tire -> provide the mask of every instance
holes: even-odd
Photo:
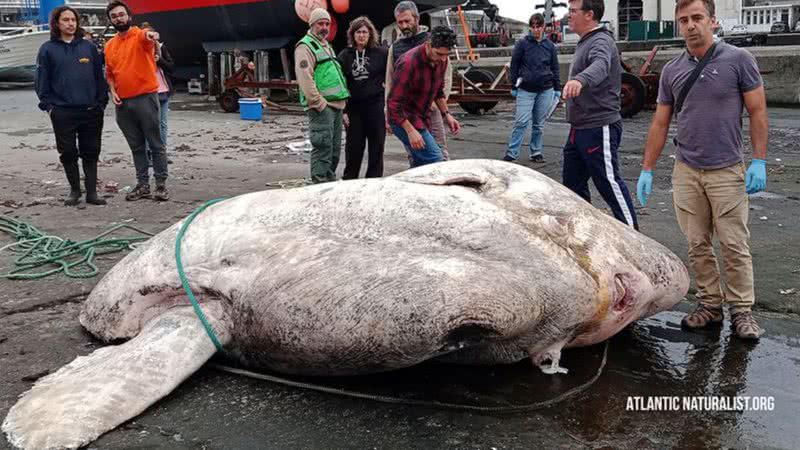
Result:
[[[631,73],[623,72],[621,78],[622,85],[621,94],[621,108],[620,113],[623,118],[629,118],[635,116],[644,106],[647,91],[644,82],[637,76]]]
[[[489,87],[495,78],[490,71],[482,69],[474,69],[468,71],[464,76],[470,81],[476,84],[482,83],[482,87]],[[493,102],[461,102],[459,104],[463,110],[470,114],[479,115],[484,111],[488,111],[494,108],[499,103],[495,101]]]
[[[236,91],[232,90],[227,90],[217,97],[218,102],[224,111],[228,113],[234,113],[239,111],[239,105],[238,101],[240,97]]]

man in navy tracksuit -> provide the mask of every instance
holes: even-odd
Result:
[[[36,92],[40,102],[38,107],[49,114],[56,138],[56,145],[70,188],[65,204],[69,206],[78,205],[81,195],[78,158],[81,158],[85,177],[86,203],[103,206],[107,201],[97,197],[96,189],[98,156],[100,152],[104,110],[109,100],[108,87],[103,74],[103,62],[94,43],[83,39],[84,31],[79,25],[79,13],[69,6],[62,6],[53,10],[50,17],[51,40],[41,45],[38,55],[35,82]]]
[[[567,102],[567,117],[571,127],[567,142],[563,151],[563,184],[590,202],[588,181],[591,177],[597,189],[613,211],[617,219],[637,229],[638,225],[630,193],[619,172],[617,150],[621,142],[622,126],[620,111],[621,69],[618,50],[612,33],[598,25],[604,13],[603,0],[569,0],[570,27],[581,37],[576,47],[569,79],[563,89],[563,97]]]

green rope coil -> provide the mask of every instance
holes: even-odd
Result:
[[[182,226],[176,238],[175,250],[176,264],[182,286],[187,294],[193,306],[195,312],[203,325],[206,332],[219,352],[225,353],[224,349],[216,336],[192,291],[184,271],[181,259],[181,244],[184,234],[195,217],[201,213],[210,206],[226,199],[220,198],[218,199],[210,200],[195,210],[186,220]]]
[[[0,275],[2,278],[21,280],[37,280],[61,272],[68,277],[82,279],[94,277],[99,273],[94,261],[95,256],[127,250],[132,250],[134,243],[149,239],[153,234],[126,224],[115,225],[94,238],[78,242],[43,233],[32,225],[6,217],[0,217],[0,230],[14,237],[16,242],[0,248],[0,252],[7,250],[20,255],[13,261],[16,268]],[[143,236],[108,238],[105,237],[122,229],[129,229],[142,234]],[[46,270],[28,272],[44,267],[52,267]]]

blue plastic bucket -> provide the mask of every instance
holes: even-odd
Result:
[[[263,106],[260,99],[256,98],[243,98],[238,100],[239,105],[240,117],[243,120],[261,120],[262,116]]]

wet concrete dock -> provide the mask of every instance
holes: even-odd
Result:
[[[693,334],[679,329],[680,317],[691,308],[691,297],[675,309],[637,323],[610,340],[607,365],[598,380],[586,391],[556,406],[532,412],[493,414],[381,403],[301,390],[227,374],[208,367],[199,371],[168,397],[90,446],[99,449],[399,448],[505,449],[554,448],[797,448],[800,436],[795,423],[800,415],[800,231],[800,110],[771,108],[768,193],[751,198],[751,228],[757,291],[756,316],[768,332],[757,345],[733,340],[727,326]],[[26,221],[50,233],[78,239],[94,236],[113,223],[131,223],[154,232],[169,226],[208,199],[275,187],[307,175],[307,155],[287,149],[284,144],[301,140],[307,127],[303,116],[269,115],[264,122],[242,122],[195,97],[179,96],[173,105],[170,148],[172,201],[125,203],[122,193],[107,192],[108,207],[78,209],[59,206],[67,186],[59,167],[47,116],[35,110],[35,96],[28,90],[0,91],[0,213]],[[83,331],[77,321],[80,303],[98,279],[73,280],[58,276],[39,282],[0,280],[0,418],[35,379],[102,345]],[[548,377],[525,361],[510,366],[479,368],[429,364],[389,374],[343,379],[301,379],[325,385],[378,395],[490,407],[521,405],[551,399],[589,380],[596,373],[603,351],[602,346],[565,351],[562,363],[571,373]],[[510,129],[511,108],[502,104],[495,113],[480,117],[457,114],[465,127],[461,136],[450,141],[453,158],[501,158]],[[685,259],[685,242],[677,227],[670,201],[670,149],[666,149],[657,167],[654,191],[648,207],[639,209],[643,231]],[[772,398],[771,410],[725,411],[628,411],[630,397],[663,397]],[[124,188],[134,182],[128,149],[110,111],[107,112],[100,178]],[[624,178],[634,188],[650,115],[646,113],[626,122],[621,157]],[[560,179],[560,150],[568,131],[561,110],[545,130],[545,164],[534,168],[556,179]],[[405,155],[394,137],[387,138],[386,168],[390,175],[406,168]],[[105,273],[122,255],[99,258],[100,270]],[[7,268],[12,258],[0,253],[0,267]],[[12,241],[0,234],[0,248]],[[0,449],[9,446],[0,438]]]

